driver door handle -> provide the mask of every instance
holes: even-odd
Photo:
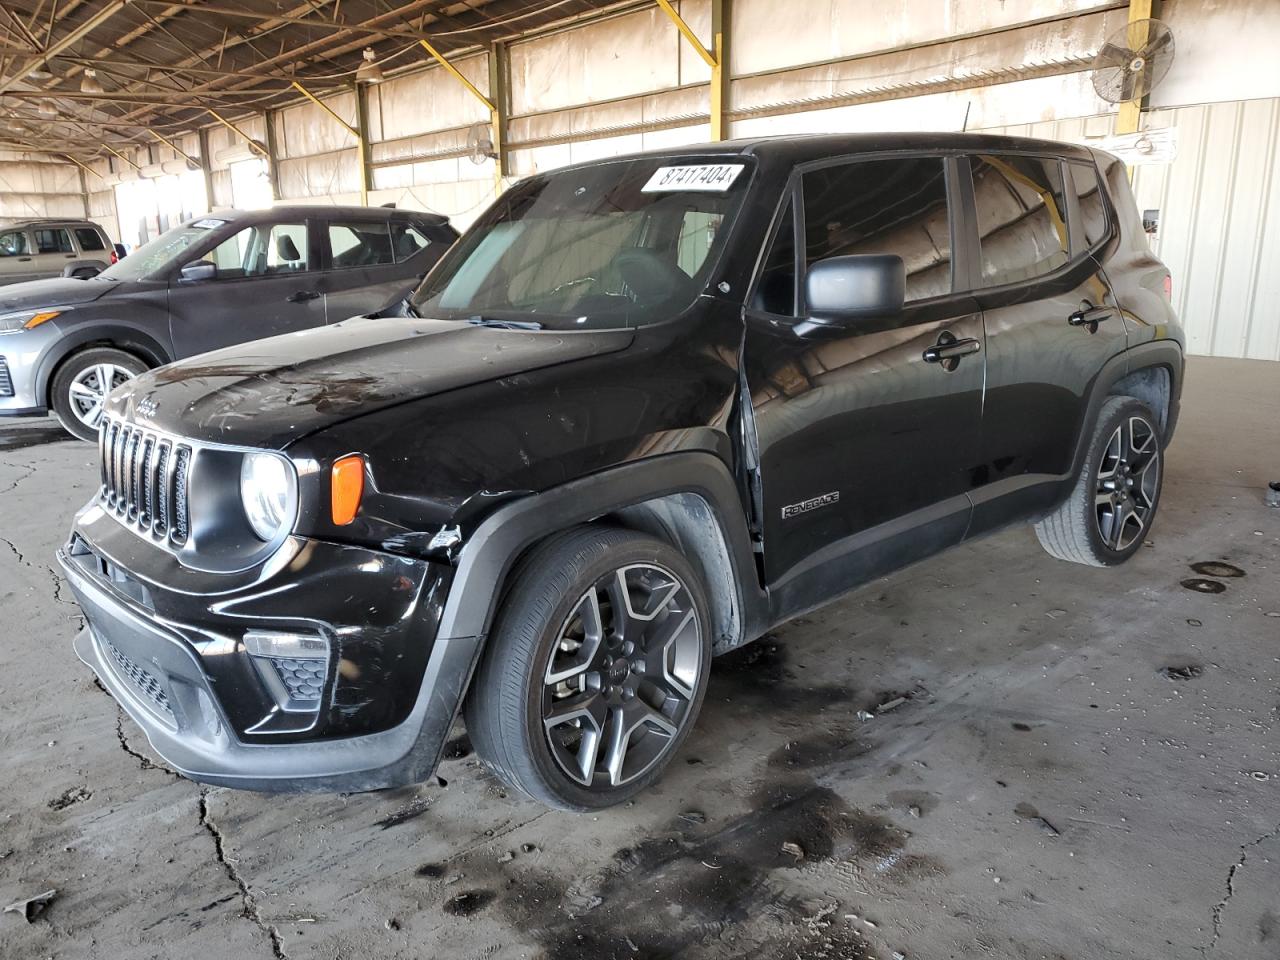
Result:
[[[956,361],[965,356],[979,352],[981,348],[981,342],[974,338],[965,338],[944,343],[942,342],[927,348],[923,351],[922,358],[926,363],[942,363],[946,361]]]
[[[322,296],[318,291],[298,291],[286,298],[287,302],[296,303],[300,303],[312,300]]]

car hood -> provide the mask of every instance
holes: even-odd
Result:
[[[70,278],[50,278],[0,286],[0,314],[30,309],[76,305],[91,302],[98,299],[117,285],[109,281],[81,280]]]
[[[107,412],[176,435],[202,441],[281,449],[293,441],[328,426],[399,403],[622,349],[633,340],[633,331],[515,331],[471,325],[464,322],[402,318],[358,319],[309,331],[270,338],[200,355],[150,371],[116,390],[108,401]]]

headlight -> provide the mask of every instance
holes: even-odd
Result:
[[[255,533],[261,540],[269,542],[277,537],[292,521],[296,503],[295,482],[293,472],[283,458],[275,454],[254,453],[244,456],[241,472],[241,497],[246,517]]]
[[[7,314],[0,317],[0,334],[18,332],[24,329],[31,329],[60,315],[60,311],[54,310],[38,310]]]

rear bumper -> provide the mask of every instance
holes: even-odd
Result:
[[[408,713],[388,728],[344,736],[340,719],[352,715],[352,689],[339,681],[343,670],[360,673],[360,645],[378,644],[378,656],[398,663],[402,660],[395,640],[374,626],[357,636],[351,625],[331,624],[321,631],[337,644],[312,727],[298,729],[299,717],[275,710],[252,668],[244,669],[251,659],[240,639],[243,629],[279,625],[275,620],[234,619],[234,627],[178,621],[153,609],[163,599],[154,585],[134,583],[120,590],[111,576],[103,574],[104,559],[80,541],[80,548],[58,552],[58,560],[88,622],[74,641],[76,653],[142,729],[157,753],[185,776],[201,782],[259,791],[365,791],[423,781],[433,773],[480,650],[480,638],[415,639],[431,651],[414,682]],[[252,591],[258,597],[298,590],[300,579],[284,572],[284,582]],[[197,604],[209,610],[251,606],[223,594]],[[353,691],[363,701],[390,692],[367,684]],[[246,728],[244,716],[262,714],[266,702],[265,719]],[[415,608],[433,595],[418,590]],[[323,599],[314,596],[308,605],[320,607]],[[321,551],[329,560],[344,554]]]

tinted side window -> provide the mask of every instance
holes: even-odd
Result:
[[[70,236],[67,230],[59,228],[52,229],[38,229],[34,231],[37,249],[40,254],[54,253],[75,253]]]
[[[951,245],[944,160],[934,157],[862,161],[810,171],[803,176],[806,267],[828,257],[867,254],[896,254],[903,259],[906,270],[906,301],[918,301],[951,293]]]
[[[795,223],[793,202],[788,200],[760,273],[753,298],[752,308],[774,314],[792,316],[796,315],[795,292]]]
[[[0,257],[17,256],[25,256],[31,253],[25,232],[21,231],[14,231],[0,234]]]
[[[223,280],[306,271],[308,264],[307,228],[305,224],[260,224],[244,228],[222,242],[202,258],[214,263],[217,268],[217,279]]]
[[[399,222],[391,222],[390,229],[394,255],[397,263],[406,261],[430,243],[428,239],[415,225]]]
[[[333,269],[341,269],[389,264],[394,262],[391,237],[386,223],[358,222],[343,223],[329,223],[328,230],[331,252],[331,265]]]
[[[1061,178],[1061,165],[1057,160],[1017,156],[983,155],[972,158],[975,197],[981,252],[982,286],[990,287],[1029,280],[1051,273],[1068,262],[1070,250]]]
[[[89,228],[76,228],[75,231],[76,238],[82,251],[100,251],[106,249],[104,242],[95,229]]]
[[[1068,162],[1065,167],[1069,172],[1071,186],[1077,197],[1078,218],[1070,224],[1078,246],[1088,250],[1107,235],[1107,208],[1096,168],[1090,164]]]

